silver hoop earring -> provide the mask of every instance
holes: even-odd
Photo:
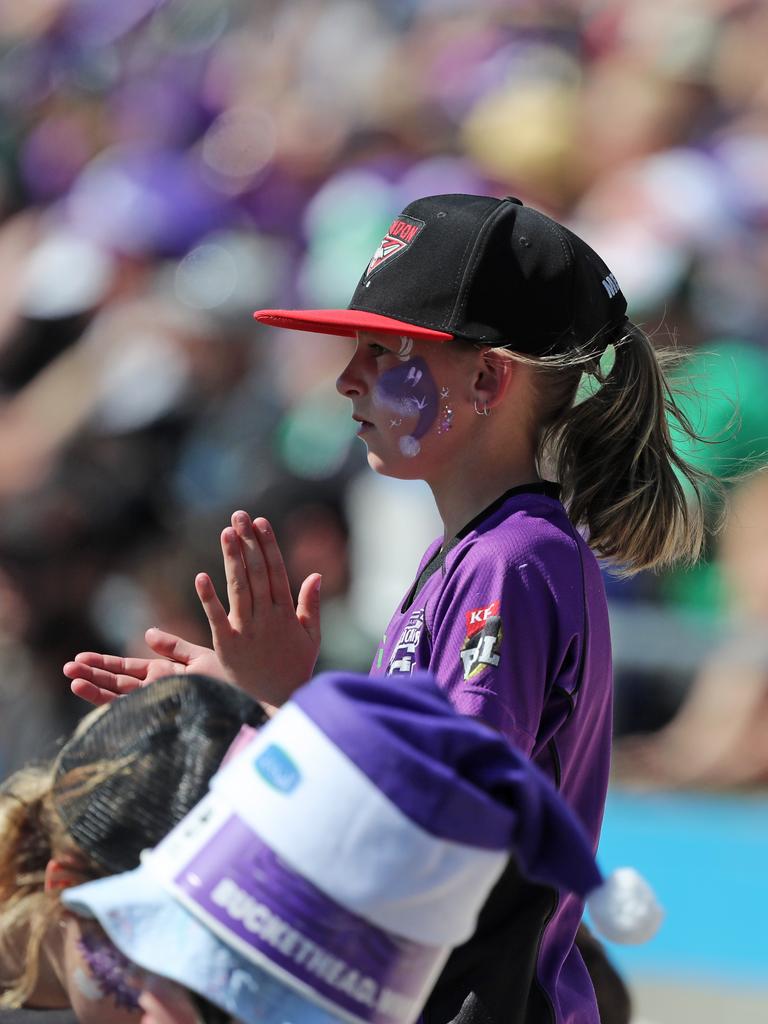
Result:
[[[475,412],[478,416],[486,416],[490,415],[490,411],[489,406],[487,400],[484,400],[482,409],[478,408],[478,401],[476,398],[473,403],[473,407]]]

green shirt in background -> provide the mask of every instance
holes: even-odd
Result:
[[[684,459],[722,481],[726,491],[737,482],[738,477],[768,465],[768,350],[749,343],[722,339],[691,353],[673,377],[674,383],[683,390],[677,396],[678,404],[696,432],[707,440],[696,441],[684,434],[674,421],[671,425],[676,448]],[[709,557],[690,570],[673,571],[662,577],[660,591],[669,601],[689,610],[716,615],[724,611],[725,595],[718,566],[711,550]],[[719,497],[710,490],[707,495],[709,510],[713,520],[721,510]]]

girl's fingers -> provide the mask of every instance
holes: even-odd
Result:
[[[239,540],[241,557],[244,564],[252,598],[252,613],[258,613],[258,609],[264,607],[265,603],[271,602],[268,574],[263,552],[249,515],[243,511],[238,511],[232,514],[232,527],[236,532]]]
[[[85,679],[76,679],[71,681],[70,688],[73,694],[91,704],[95,706],[99,706],[110,703],[119,698],[118,694],[114,692],[101,689]]]
[[[293,599],[287,574],[281,552],[270,524],[265,518],[259,517],[253,520],[253,528],[256,532],[267,569],[270,595],[272,603],[277,606],[293,608]]]
[[[233,624],[239,627],[251,619],[253,613],[254,601],[250,582],[243,559],[240,541],[237,532],[230,527],[224,530],[221,535],[221,546],[224,562],[229,609]]]
[[[149,647],[162,658],[184,665],[188,664],[196,655],[200,651],[199,647],[175,635],[154,627],[150,627],[145,634],[145,639]]]
[[[142,679],[93,667],[85,663],[77,662],[67,662],[64,667],[64,674],[73,680],[81,680],[87,683],[93,684],[96,688],[116,694],[120,694],[129,692],[141,685]]]
[[[79,678],[83,670],[83,664],[79,663],[76,661],[70,661],[65,663],[62,670],[65,676],[67,676],[71,679]]]
[[[81,652],[75,656],[75,663],[106,671],[116,675],[128,675],[140,680],[145,678],[148,665],[147,659],[133,658],[125,658],[93,652]]]
[[[195,579],[195,589],[209,622],[215,644],[226,638],[231,628],[228,616],[219,599],[211,579],[204,573],[199,573]]]

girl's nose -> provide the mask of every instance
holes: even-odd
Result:
[[[361,364],[357,353],[356,352],[345,368],[336,380],[336,388],[339,393],[345,397],[352,398],[362,395],[365,391],[365,384],[363,376],[361,372]]]

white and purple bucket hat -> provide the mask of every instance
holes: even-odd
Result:
[[[584,830],[543,774],[493,730],[456,713],[428,675],[414,675],[405,687],[365,676],[329,672],[308,683],[214,776],[208,796],[152,851],[146,851],[137,870],[72,888],[62,896],[70,911],[97,918],[116,946],[135,964],[193,990],[246,1024],[410,1024],[415,1021],[452,948],[471,937],[480,910],[511,855],[531,879],[586,896],[603,882]],[[610,911],[615,931],[638,934],[636,893],[632,894],[631,921],[621,921],[628,900]]]

